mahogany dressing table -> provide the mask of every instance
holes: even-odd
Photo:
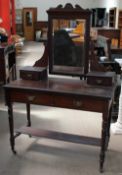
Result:
[[[67,4],[64,8],[60,5],[56,8],[52,8],[47,11],[49,16],[48,29],[48,44],[49,66],[49,72],[52,74],[79,76],[79,79],[69,78],[55,78],[57,77],[50,78],[46,76],[43,80],[36,81],[20,79],[21,80],[16,80],[4,86],[5,92],[5,96],[6,104],[8,107],[8,114],[10,133],[10,143],[12,151],[16,154],[15,145],[15,138],[21,134],[26,134],[39,137],[43,137],[65,141],[67,141],[82,144],[88,144],[96,146],[100,146],[100,160],[99,164],[100,168],[100,172],[103,172],[103,166],[105,158],[105,154],[107,149],[110,136],[110,129],[111,113],[112,105],[114,97],[115,87],[114,82],[111,86],[95,85],[89,85],[85,79],[86,75],[88,71],[89,59],[89,45],[90,17],[91,11],[83,9],[77,5],[73,8],[71,4]],[[101,138],[93,138],[79,135],[75,135],[62,132],[62,133],[56,131],[44,130],[37,128],[33,128],[31,125],[31,119],[30,114],[31,104],[39,105],[43,105],[55,107],[66,108],[72,109],[89,111],[98,112],[102,113],[102,117]],[[72,23],[76,22],[76,19],[81,20],[84,24],[85,28],[84,31],[84,36],[81,37],[84,38],[84,45],[81,41],[83,48],[83,54],[80,55],[81,60],[80,64],[75,64],[75,67],[70,63],[66,65],[64,63],[60,64],[55,64],[55,54],[57,54],[54,41],[54,35],[57,30],[61,30],[65,27],[72,27]],[[27,125],[15,131],[14,123],[13,106],[14,102],[22,103],[26,104],[27,114]],[[69,48],[75,55],[74,49],[79,51],[71,41]],[[34,66],[41,66],[38,60]],[[62,56],[68,59],[67,52]],[[76,59],[74,62],[77,63]],[[79,59],[79,58],[76,57],[74,58]],[[83,80],[80,78],[83,77]]]
[[[33,136],[50,138],[55,139],[72,142],[84,144],[90,144],[96,146],[100,146],[100,171],[103,172],[103,165],[105,157],[106,150],[108,145],[110,134],[110,130],[109,132],[110,126],[111,114],[112,104],[114,96],[114,92],[115,88],[114,86],[109,87],[105,87],[89,85],[84,81],[75,80],[59,79],[53,78],[49,78],[44,81],[15,80],[9,84],[5,85],[5,92],[6,104],[8,107],[9,122],[10,132],[10,143],[12,151],[16,154],[15,147],[15,138],[22,133],[31,135]],[[98,112],[102,113],[102,120],[101,137],[100,139],[96,138],[92,138],[74,135],[65,133],[61,133],[48,130],[49,131],[39,129],[31,128],[30,111],[30,105],[33,104],[50,106],[81,110]],[[13,102],[25,103],[27,107],[27,127],[23,127],[15,131],[14,129]]]

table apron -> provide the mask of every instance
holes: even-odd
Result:
[[[58,107],[65,108],[73,109],[90,111],[99,112],[103,112],[106,107],[110,106],[111,101],[107,99],[98,98],[87,96],[78,95],[66,94],[61,94],[38,92],[33,92],[25,91],[27,92],[12,91],[10,92],[9,90],[9,101],[14,102],[27,103],[41,105]]]

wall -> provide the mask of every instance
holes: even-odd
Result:
[[[41,0],[43,1],[39,0],[15,0],[16,8],[31,7],[35,7],[39,8],[36,10],[38,11],[37,14],[38,12],[37,19],[40,20],[47,20],[47,15],[46,10],[47,10],[51,7],[55,7],[60,4],[65,5],[63,4],[70,3],[73,5],[78,4],[84,8],[94,8],[96,0],[71,0],[69,2],[66,0],[43,0],[45,1]],[[98,1],[100,0],[97,0]]]
[[[107,11],[109,11],[109,8],[116,7],[120,6],[119,5],[119,1],[121,0],[95,0],[95,2],[94,2],[97,8],[98,7],[102,7],[105,8],[103,7],[107,8]]]
[[[37,7],[38,12],[37,19],[40,20],[47,20],[47,15],[46,10],[47,10],[51,7],[55,7],[59,4],[63,4],[63,5],[70,2],[73,5],[78,4],[84,8],[92,8],[99,7],[99,8],[103,7],[107,8],[107,12],[109,9],[109,8],[113,7],[117,7],[117,6],[122,8],[122,0],[69,0],[71,1],[65,0],[43,0],[45,1],[37,0],[15,0],[15,2],[16,8],[20,8],[20,9],[24,7]]]
[[[119,8],[122,9],[122,0],[119,0]]]

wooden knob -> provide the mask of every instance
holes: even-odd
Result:
[[[29,102],[30,100],[32,102],[35,98],[35,96],[29,96],[27,97]]]
[[[74,105],[77,107],[82,107],[83,104],[82,101],[74,101]]]

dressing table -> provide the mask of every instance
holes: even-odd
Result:
[[[88,71],[89,59],[89,43],[90,17],[91,11],[83,9],[76,4],[75,9],[71,4],[67,4],[64,8],[61,4],[56,8],[52,8],[47,11],[49,19],[48,28],[48,43],[49,65],[49,74],[60,75],[71,75],[73,78],[67,78],[45,77],[45,79],[37,81],[27,80],[22,79],[16,80],[4,86],[5,92],[5,96],[6,104],[8,108],[8,114],[10,133],[10,141],[11,149],[16,155],[15,144],[15,138],[21,134],[25,134],[38,137],[43,137],[65,141],[67,141],[82,144],[89,144],[95,146],[100,146],[100,160],[99,164],[100,168],[100,172],[103,172],[103,166],[105,158],[105,154],[107,149],[110,136],[110,127],[111,113],[112,105],[114,97],[115,87],[114,83],[110,86],[104,86],[92,85],[88,84],[85,78]],[[48,130],[43,130],[39,128],[33,128],[31,125],[31,119],[30,114],[31,104],[40,105],[44,105],[48,106],[64,108],[89,111],[98,112],[102,113],[101,138],[93,138],[85,136],[77,135],[61,132],[54,131],[50,131],[50,125]],[[72,23],[77,19],[83,20],[85,28],[84,36],[83,52],[80,56],[80,64],[75,64],[78,62],[74,59],[75,66],[66,60],[67,64],[65,66],[65,62],[58,62],[58,65],[55,61],[55,53],[57,57],[60,56],[57,52],[56,47],[58,48],[54,40],[55,34],[57,30],[61,30],[65,27],[72,27]],[[27,126],[22,127],[19,129],[15,130],[14,124],[13,105],[14,102],[22,103],[26,104],[27,110]],[[69,49],[74,55],[74,49],[78,50],[73,42],[69,47]],[[63,53],[63,57],[67,60],[69,55]],[[79,76],[79,79],[74,79],[74,76]],[[62,47],[68,43],[62,43]],[[57,23],[61,25],[56,26]],[[64,24],[64,19],[66,20]],[[83,80],[80,78],[83,77]],[[62,39],[62,37],[59,38]],[[38,64],[35,65],[38,66]]]

